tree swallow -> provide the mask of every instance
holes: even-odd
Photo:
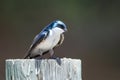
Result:
[[[53,49],[58,46],[61,45],[64,39],[64,35],[63,33],[67,31],[67,27],[66,26],[62,21],[58,20],[52,22],[47,26],[37,35],[35,37],[33,40],[33,41],[28,51],[26,56],[23,58],[31,58],[29,59],[34,58],[41,57],[45,54],[49,52],[51,57],[53,56],[54,52],[54,50]]]

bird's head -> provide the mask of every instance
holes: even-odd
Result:
[[[63,32],[66,32],[67,31],[67,27],[66,26],[62,21],[58,20],[54,21],[48,25],[47,29],[57,29],[55,28],[63,30]]]
[[[57,20],[53,22],[53,28],[57,27],[65,31],[67,31],[67,27],[66,26],[62,21],[58,20]]]

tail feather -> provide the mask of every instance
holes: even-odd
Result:
[[[25,59],[29,59],[30,54],[29,56],[29,54],[23,57]]]
[[[25,54],[23,58],[25,59],[29,59],[30,57],[31,52],[30,54],[31,51],[30,48]]]

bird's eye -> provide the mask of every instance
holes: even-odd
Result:
[[[60,24],[59,24],[56,26],[64,30],[65,28],[65,26]]]

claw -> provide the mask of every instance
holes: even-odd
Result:
[[[59,57],[51,56],[50,59],[55,59],[58,64],[61,65],[61,59]]]

